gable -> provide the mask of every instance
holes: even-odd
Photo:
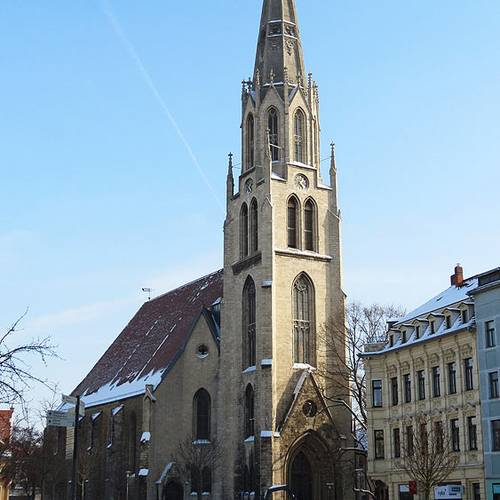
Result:
[[[209,309],[219,303],[222,296],[223,272],[217,271],[145,303],[73,393],[82,395],[87,407],[144,394],[146,383],[156,388],[164,375],[176,361],[184,348],[195,324],[205,309]],[[218,330],[213,320],[213,335],[218,338]]]

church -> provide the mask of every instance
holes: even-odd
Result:
[[[350,402],[323,373],[337,364],[345,343],[342,327],[327,340],[324,326],[333,321],[343,325],[345,296],[342,290],[340,226],[334,146],[332,152],[328,183],[321,178],[319,92],[312,75],[306,73],[295,0],[264,0],[253,77],[242,85],[241,148],[242,167],[240,176],[235,176],[230,155],[227,177],[227,210],[224,225],[224,268],[146,302],[75,390],[87,407],[78,427],[78,498],[89,500],[180,500],[194,497],[220,500],[264,498],[266,491],[284,485],[299,500],[337,500],[353,498],[353,466],[347,450],[352,449]],[[44,498],[58,500],[66,499],[74,432],[53,431],[51,438],[59,464],[48,478]],[[286,499],[285,493],[275,492],[273,499]],[[332,339],[340,348],[332,354]]]

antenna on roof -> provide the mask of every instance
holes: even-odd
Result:
[[[147,293],[148,295],[148,301],[152,300],[151,299],[151,295],[152,289],[148,287],[144,287],[146,288],[142,288],[142,292]]]

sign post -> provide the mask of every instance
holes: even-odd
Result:
[[[73,455],[72,472],[71,493],[70,500],[77,500],[77,489],[76,485],[77,481],[77,471],[78,449],[78,432],[80,413],[80,396],[76,396],[76,403],[74,415],[74,442]]]

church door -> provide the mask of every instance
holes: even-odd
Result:
[[[184,495],[183,488],[179,483],[174,481],[170,481],[164,489],[163,496],[163,500],[183,500]]]
[[[304,453],[298,453],[293,462],[291,470],[291,488],[297,500],[313,500],[313,484],[312,469],[309,461]]]

